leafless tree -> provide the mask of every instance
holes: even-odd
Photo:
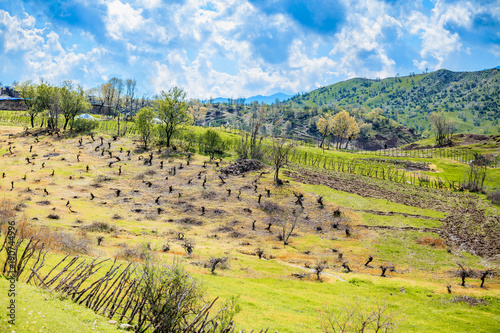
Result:
[[[301,213],[298,212],[294,209],[291,214],[283,219],[280,219],[281,230],[280,231],[279,237],[283,242],[284,246],[288,245],[288,241],[293,232],[298,225],[301,219]]]
[[[213,273],[214,275],[217,265],[227,265],[229,258],[227,257],[212,257],[208,262],[208,266],[210,267],[212,275]]]
[[[191,255],[193,251],[195,246],[195,242],[193,240],[189,239],[185,239],[181,246],[183,247],[188,255]]]
[[[465,287],[465,281],[467,277],[469,277],[473,276],[473,271],[463,266],[462,264],[458,263],[459,268],[455,272],[455,276],[460,277],[462,282],[461,281],[461,286]]]
[[[374,307],[368,307],[355,303],[345,303],[335,307],[334,312],[327,309],[321,319],[322,332],[327,333],[369,332],[391,332],[395,330],[397,322],[398,322],[396,313],[388,313],[387,309],[387,305],[377,305]]]
[[[443,145],[451,143],[453,134],[455,130],[455,126],[448,120],[442,112],[440,113],[435,113],[431,115],[430,119],[432,123],[435,132],[436,140],[437,145]]]
[[[487,175],[487,165],[485,158],[480,154],[474,154],[474,160],[469,163],[469,168],[466,176],[463,182],[462,187],[472,192],[480,192],[483,188],[484,182]]]
[[[321,280],[320,275],[324,270],[324,269],[328,268],[328,264],[326,260],[322,260],[318,259],[313,267],[313,269],[317,277],[318,282],[319,281]]]
[[[489,270],[485,270],[479,273],[480,275],[481,284],[480,287],[483,288],[484,286],[485,279],[488,277],[492,277],[496,275],[496,270],[494,269],[487,269]]]

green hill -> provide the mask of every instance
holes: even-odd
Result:
[[[429,134],[430,127],[429,114],[436,111],[443,111],[455,124],[457,132],[467,132],[477,134],[499,134],[500,102],[500,69],[496,68],[477,72],[454,72],[444,69],[429,73],[373,80],[361,78],[357,78],[323,87],[310,92],[292,97],[288,104],[293,107],[317,107],[325,110],[341,107],[364,107],[369,109],[380,108],[384,111],[384,115],[409,128],[418,133]]]

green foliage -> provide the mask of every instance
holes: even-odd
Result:
[[[73,130],[74,131],[78,133],[89,133],[96,129],[98,127],[99,123],[98,121],[85,119],[72,119],[70,125]]]
[[[160,266],[156,263],[150,260],[146,260],[142,267],[142,273],[141,288],[138,289],[138,297],[142,297],[146,300],[145,309],[151,318],[148,318],[160,332],[180,332],[185,319],[195,313],[198,308],[198,302],[202,295],[200,290],[195,281],[191,279],[177,263],[172,266]]]
[[[90,103],[86,101],[84,94],[83,88],[79,86],[75,89],[70,81],[66,81],[60,89],[59,87],[59,98],[60,108],[65,120],[63,128],[66,129],[68,122],[71,128],[74,123],[70,121],[80,113],[84,112],[90,109],[91,107]]]
[[[209,155],[211,160],[214,159],[215,155],[222,156],[224,152],[225,146],[224,148],[224,143],[221,138],[218,132],[212,129],[208,129],[201,138],[203,145],[203,151]]]
[[[179,129],[182,125],[187,125],[191,123],[192,119],[191,115],[187,111],[188,104],[185,100],[186,94],[183,90],[177,87],[173,87],[168,92],[162,91],[160,97],[155,102],[155,108],[157,109],[159,118],[162,122],[163,134],[166,141],[166,146],[170,148],[172,137]]]
[[[149,143],[154,130],[154,126],[152,122],[155,114],[152,108],[146,107],[148,108],[142,108],[137,114],[134,122],[139,133],[144,146],[144,149],[148,150],[148,143]]]
[[[467,131],[478,134],[499,134],[498,121],[500,117],[498,106],[500,102],[500,70],[496,69],[475,72],[453,72],[446,70],[407,76],[373,80],[357,78],[320,88],[302,95],[294,96],[288,103],[294,107],[315,106],[332,109],[348,106],[354,107],[361,106],[369,109],[378,108],[384,111],[384,116],[415,130],[420,133],[425,132],[429,135],[428,131],[430,124],[429,114],[436,111],[443,111],[455,125],[458,133]]]

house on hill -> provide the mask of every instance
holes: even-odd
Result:
[[[20,97],[18,92],[13,89],[15,88],[8,86],[0,86],[0,110],[21,111],[27,110],[23,101]]]

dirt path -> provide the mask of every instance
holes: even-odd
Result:
[[[375,225],[371,226],[367,225],[359,224],[354,226],[356,227],[365,228],[365,229],[374,230],[387,230],[408,231],[414,231],[427,232],[431,232],[438,233],[440,229],[436,228],[428,228],[422,227],[420,228],[416,227],[404,226],[400,227],[396,226],[381,226]]]
[[[362,212],[383,216],[391,216],[395,215],[413,218],[417,218],[433,220],[439,220],[441,219],[422,215],[414,214],[403,213],[390,211],[390,212],[379,211],[371,210],[358,210],[352,209],[353,211],[358,212]]]

